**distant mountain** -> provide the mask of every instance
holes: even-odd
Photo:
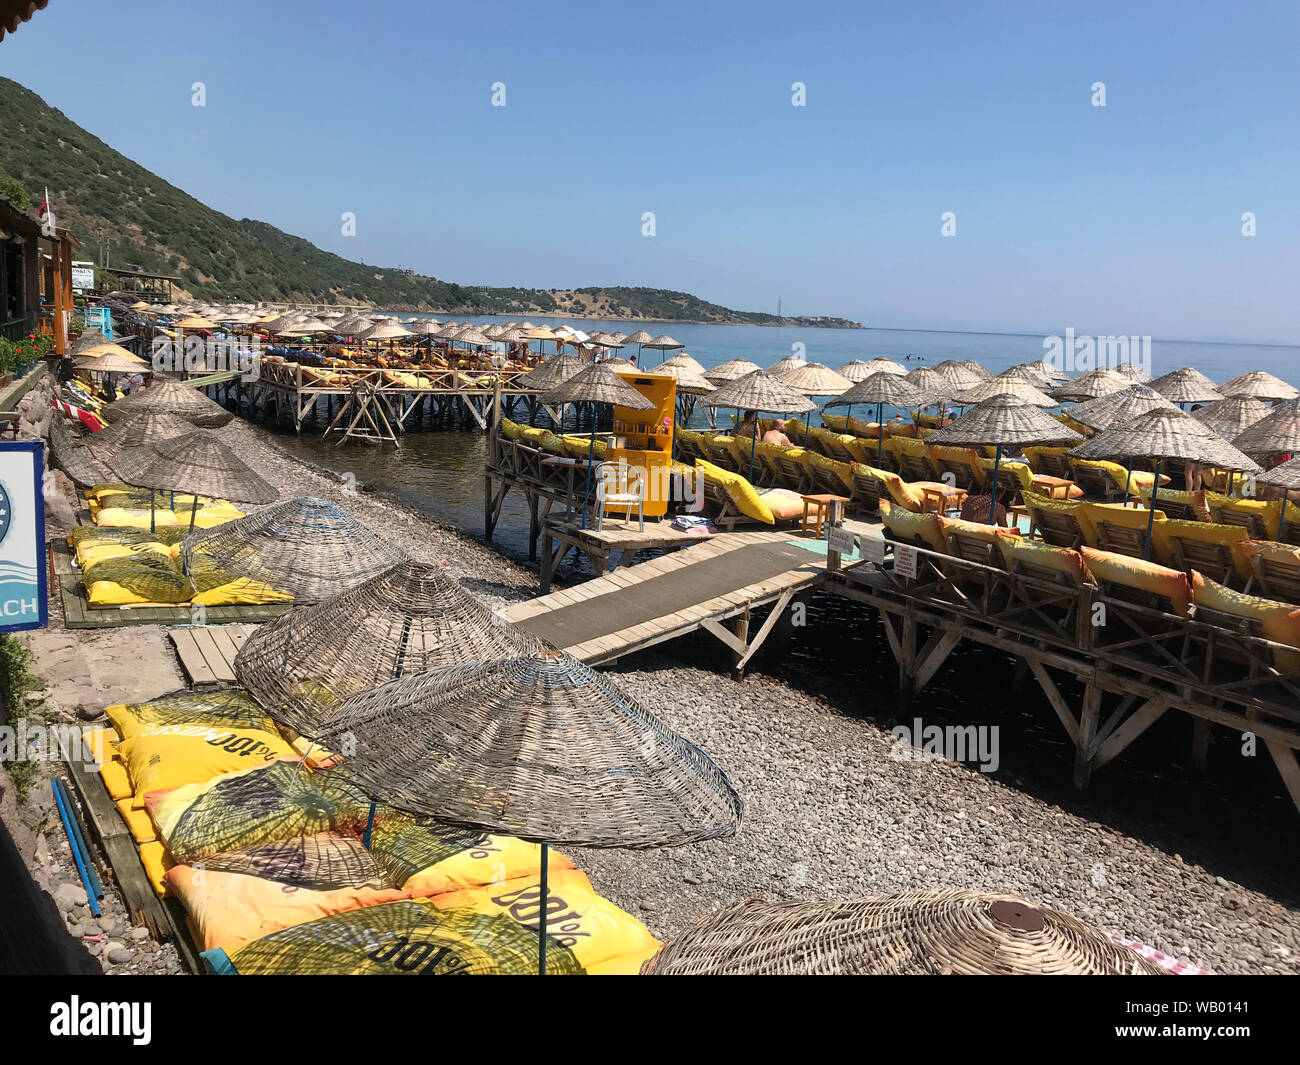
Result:
[[[180,276],[184,290],[198,299],[363,304],[384,308],[465,314],[551,315],[717,323],[862,328],[858,323],[827,317],[788,317],[731,310],[686,293],[650,288],[620,287],[549,290],[464,286],[404,270],[364,265],[320,249],[265,222],[233,219],[212,209],[115,151],[18,83],[0,77],[0,171],[17,179],[38,198],[49,187],[58,219],[82,242],[85,258],[98,258],[100,243],[107,243],[114,266],[138,265],[146,271]]]

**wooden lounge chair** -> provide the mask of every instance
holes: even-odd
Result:
[[[1072,479],[1072,473],[1069,462],[1064,453],[1059,453],[1044,449],[1038,451],[1036,455],[1037,461],[1033,466],[1035,472],[1048,476],[1052,476],[1064,479]]]
[[[1300,603],[1300,563],[1287,558],[1282,552],[1272,554],[1264,553],[1254,554],[1250,559],[1252,575],[1247,585],[1247,592],[1285,602]]]
[[[1078,550],[1086,541],[1085,531],[1075,512],[1079,506],[1050,500],[1031,492],[1025,494],[1025,504],[1038,535],[1048,545]]]
[[[980,468],[979,457],[974,449],[959,448],[930,445],[929,450],[931,462],[938,470],[940,480],[947,481],[950,476],[952,486],[969,491],[983,488],[986,478],[984,471]]]
[[[1270,540],[1276,530],[1276,524],[1270,529],[1265,515],[1254,511],[1222,503],[1210,498],[1206,503],[1215,523],[1237,525],[1244,527],[1253,539]],[[1159,499],[1157,495],[1157,504],[1159,507]]]
[[[1096,497],[1109,501],[1121,498],[1122,493],[1108,473],[1103,469],[1076,462],[1072,471],[1064,476],[1070,477],[1082,488],[1087,496]]]
[[[1097,536],[1097,547],[1104,550],[1133,557],[1140,558],[1146,553],[1146,530],[1120,525],[1103,519],[1096,522]]]
[[[743,471],[730,444],[721,442],[715,437],[705,437],[702,443],[702,447],[705,453],[704,458],[710,463],[730,472],[747,472],[747,468]]]
[[[859,463],[851,465],[851,473],[853,484],[848,510],[853,513],[878,514],[881,499],[892,501],[887,485],[870,468]]]

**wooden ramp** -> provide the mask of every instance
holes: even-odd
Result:
[[[802,540],[791,530],[722,533],[691,547],[507,608],[507,619],[589,664],[605,662],[701,628],[711,633],[733,652],[735,669],[742,670],[771,632],[795,596],[812,591],[828,579],[824,541]],[[749,638],[750,609],[773,603],[773,609],[758,633]]]
[[[239,650],[257,626],[249,624],[236,624],[221,626],[176,627],[168,630],[168,634],[176,649],[183,670],[193,687],[235,684],[234,660]]]

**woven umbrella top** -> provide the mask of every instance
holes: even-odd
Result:
[[[479,328],[471,326],[461,331],[456,338],[459,341],[466,343],[478,345],[485,345],[493,343],[493,338],[488,336]]]
[[[940,399],[951,399],[957,390],[950,380],[941,372],[929,366],[910,371],[906,376],[908,383],[927,400],[932,403]]]
[[[643,345],[655,339],[645,329],[640,329],[624,339],[627,344],[635,343]]]
[[[392,321],[382,321],[356,334],[358,339],[367,340],[379,340],[399,338],[414,335],[399,323]]]
[[[1068,378],[1068,374],[1045,358],[1020,365],[1024,368],[1050,381],[1063,381]]]
[[[210,433],[192,430],[186,435],[121,451],[108,463],[124,483],[147,488],[188,492],[196,495],[258,505],[272,502],[280,497],[277,491]]]
[[[291,594],[298,604],[325,600],[387,569],[405,558],[405,553],[327,500],[301,496],[266,508],[248,516],[187,537],[181,549],[192,571],[196,556],[205,556],[221,569]]]
[[[948,425],[927,437],[927,443],[965,447],[1006,444],[1043,446],[1073,444],[1082,440],[1082,436],[1035,405],[1012,393],[1000,393],[978,403]]]
[[[553,340],[562,339],[546,325],[542,325],[528,329],[525,334],[525,339],[536,340]]]
[[[662,350],[666,350],[682,348],[686,346],[665,334],[661,334],[648,341],[640,342],[646,347]]]
[[[838,396],[852,386],[852,382],[823,364],[814,362],[803,364],[779,375],[785,384],[808,396]]]
[[[826,407],[862,404],[885,404],[902,407],[908,407],[919,402],[923,397],[907,377],[884,371],[877,371],[854,385],[829,403]]]
[[[691,975],[1167,975],[1158,965],[1078,919],[1013,895],[944,888],[853,900],[773,901],[758,898],[746,899],[706,918],[671,941],[642,966],[642,975]]]
[[[840,366],[836,371],[842,376],[856,384],[870,376],[874,372],[881,372],[871,367],[865,360],[855,359]]]
[[[502,326],[494,335],[494,339],[499,342],[508,343],[514,343],[524,339],[524,334],[522,330],[517,327],[511,326]]]
[[[588,335],[586,343],[591,345],[614,349],[618,349],[627,346],[611,335],[600,331]]]
[[[1226,440],[1232,441],[1249,427],[1268,415],[1271,408],[1263,400],[1243,397],[1233,397],[1217,401],[1189,412],[1193,418],[1208,426]]]
[[[683,367],[690,370],[699,375],[704,375],[705,369],[703,365],[687,353],[682,352],[663,361],[656,371],[671,367]]]
[[[1011,395],[1039,408],[1053,408],[1060,405],[1060,401],[1048,395],[1020,375],[999,375],[963,391],[955,397],[963,404],[980,403],[999,395]]]
[[[235,662],[236,678],[275,718],[314,740],[330,730],[335,715],[344,701],[399,678],[474,661],[509,658],[543,649],[541,641],[511,625],[462,589],[443,566],[404,559],[328,599],[296,609],[259,627],[240,650]]]
[[[866,361],[871,372],[886,372],[902,376],[910,373],[907,368],[894,360],[884,356],[878,356]]]
[[[538,391],[546,391],[579,373],[586,364],[578,357],[568,354],[561,354],[552,357],[537,367],[515,378],[512,382],[512,387]]]
[[[173,379],[155,377],[150,385],[104,407],[100,413],[107,422],[115,422],[145,411],[174,413],[195,425],[207,427],[225,426],[235,415],[213,401],[196,389]]]
[[[960,392],[978,385],[988,379],[951,360],[930,368],[956,392]]]
[[[677,845],[730,835],[739,827],[743,805],[725,773],[699,748],[677,734],[605,676],[562,652],[545,651],[496,662],[476,662],[402,678],[349,700],[340,709],[324,745],[353,751],[337,770],[377,800],[417,814],[536,842],[596,847],[646,848]]]
[[[807,365],[807,360],[802,357],[791,354],[780,359],[767,368],[768,372],[778,376],[782,376],[793,370]]]
[[[1101,432],[1069,452],[1073,457],[1087,459],[1107,459],[1123,461],[1142,457],[1183,459],[1214,466],[1226,470],[1253,472],[1260,466],[1208,427],[1175,407],[1149,410],[1120,425]]]
[[[1239,450],[1252,454],[1266,455],[1300,450],[1300,399],[1283,401],[1275,405],[1269,414],[1245,430],[1232,441]]]
[[[728,381],[702,401],[708,406],[760,411],[770,413],[805,412],[815,409],[817,405],[800,392],[792,388],[782,380],[766,371],[759,369],[734,380]]]
[[[1108,367],[1100,367],[1083,374],[1079,377],[1065,382],[1051,390],[1051,394],[1059,400],[1091,400],[1124,389],[1132,383],[1129,378]]]
[[[424,319],[413,323],[408,327],[408,331],[411,335],[434,336],[439,334],[441,327],[439,323],[435,320]]]
[[[1218,391],[1224,396],[1232,398],[1251,398],[1260,400],[1279,401],[1300,397],[1300,391],[1285,381],[1266,371],[1256,370],[1238,376],[1218,387]]]
[[[670,365],[670,361],[653,368],[652,373],[670,376],[676,380],[676,390],[679,394],[702,395],[710,393],[716,390],[716,386],[699,373],[686,365]]]
[[[968,359],[959,361],[958,365],[963,367],[970,371],[981,379],[988,379],[994,376],[993,373],[977,361],[972,359]]]
[[[1135,364],[1131,362],[1122,362],[1115,367],[1115,371],[1126,377],[1132,382],[1147,384],[1152,380],[1152,375],[1142,370]]]
[[[172,324],[175,328],[186,329],[211,329],[216,328],[216,324],[206,318],[198,316],[190,316],[182,319]]]
[[[135,374],[150,369],[150,363],[124,350],[121,355],[115,352],[98,353],[89,351],[75,357],[73,361],[74,369],[97,373],[118,373]]]
[[[1103,429],[1126,423],[1139,414],[1158,408],[1173,409],[1174,403],[1144,384],[1131,384],[1122,389],[1072,406],[1066,411],[1072,419],[1093,429]]]
[[[1278,465],[1267,471],[1256,476],[1257,483],[1291,489],[1300,488],[1300,457],[1296,457]]]
[[[1190,366],[1177,369],[1159,377],[1150,382],[1150,386],[1175,403],[1210,402],[1224,398],[1212,381],[1201,372]]]
[[[647,410],[655,408],[655,404],[622,378],[613,367],[602,361],[590,365],[546,391],[541,398],[547,404],[558,404],[582,402],[607,403],[635,410]]]
[[[94,434],[87,442],[90,446],[109,445],[126,448],[133,448],[175,438],[193,432],[195,427],[183,418],[165,411],[150,411],[146,410],[124,419],[113,422]]]
[[[757,364],[748,359],[738,358],[723,363],[718,366],[709,368],[704,371],[704,376],[715,384],[735,380],[762,368]]]
[[[96,359],[111,355],[126,359],[134,360],[143,365],[148,365],[147,361],[118,344],[107,341],[84,347],[79,346],[71,353],[74,359]]]

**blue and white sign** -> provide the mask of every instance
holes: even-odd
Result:
[[[43,459],[41,442],[0,442],[0,633],[44,627],[48,623],[47,583],[44,563],[45,545],[44,508],[42,485]]]

